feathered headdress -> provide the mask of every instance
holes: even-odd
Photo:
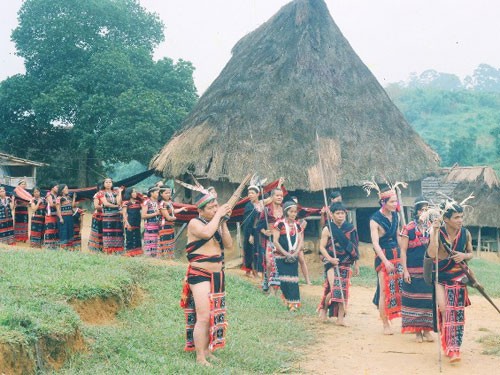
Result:
[[[251,179],[250,182],[250,183],[247,189],[249,190],[253,190],[258,193],[259,193],[262,187],[263,187],[267,180],[267,178],[265,179],[260,179],[260,177],[258,175],[254,174]]]
[[[420,216],[420,220],[424,222],[431,222],[437,219],[442,221],[446,213],[457,212],[458,207],[462,208],[464,212],[468,211],[469,212],[473,211],[473,207],[465,203],[476,197],[472,193],[466,198],[459,203],[452,198],[446,195],[441,192],[436,193],[446,198],[439,204],[431,203],[426,211]]]
[[[386,184],[389,188],[389,191],[382,192],[379,186],[375,181],[374,177],[372,177],[372,180],[363,182],[362,188],[366,192],[368,197],[370,195],[372,190],[376,190],[378,194],[379,199],[382,200],[389,198],[392,196],[397,194],[397,190],[401,187],[403,188],[407,188],[407,183],[398,181],[393,184],[386,180],[385,179]]]

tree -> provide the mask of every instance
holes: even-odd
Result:
[[[35,157],[52,165],[47,178],[56,177],[61,181],[82,185],[92,184],[103,171],[103,163],[137,160],[145,165],[179,126],[198,98],[192,76],[194,68],[191,63],[181,60],[176,64],[168,57],[156,62],[152,58],[154,48],[164,39],[162,23],[155,14],[147,13],[136,0],[25,0],[19,12],[19,24],[12,34],[18,54],[25,59],[26,74],[9,78],[0,84],[0,117],[9,129],[0,146],[22,157]],[[22,142],[19,134],[26,136],[29,142]]]

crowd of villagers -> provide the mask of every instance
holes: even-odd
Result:
[[[413,221],[402,226],[398,214],[400,209],[396,188],[390,186],[383,190],[371,181],[363,186],[368,193],[373,189],[377,189],[380,208],[370,218],[371,237],[375,254],[375,270],[378,276],[377,287],[373,302],[377,306],[383,325],[384,334],[392,335],[391,319],[402,317],[402,333],[414,333],[418,342],[435,341],[431,331],[440,332],[442,347],[451,362],[459,361],[465,322],[464,308],[469,305],[465,275],[460,263],[472,259],[471,235],[462,225],[464,206],[450,199],[430,210],[429,202],[422,196],[415,201]],[[247,277],[261,277],[262,292],[279,291],[289,311],[296,311],[300,306],[299,265],[306,280],[310,284],[304,256],[304,232],[309,214],[321,215],[320,257],[324,265],[325,282],[318,310],[320,318],[346,326],[351,278],[359,272],[357,261],[359,257],[357,230],[348,219],[348,212],[338,191],[331,192],[329,206],[318,209],[301,208],[296,197],[285,197],[282,178],[265,195],[261,186],[253,185],[248,186],[242,220],[244,257],[242,269]],[[198,216],[190,220],[187,229],[186,255],[189,263],[181,300],[186,319],[186,351],[196,351],[198,363],[208,364],[212,351],[225,345],[225,311],[224,249],[233,246],[227,223],[233,207],[218,203],[215,188],[200,189],[195,201]],[[94,209],[89,244],[90,251],[130,256],[173,257],[175,244],[174,236],[176,215],[187,208],[174,208],[171,187],[154,186],[144,195],[133,189],[114,188],[112,179],[107,178],[93,198]],[[77,249],[82,245],[80,236],[83,210],[77,206],[77,194],[70,194],[67,185],[54,185],[44,197],[37,187],[27,194],[25,181],[21,181],[14,197],[7,197],[5,187],[0,187],[0,243],[28,242],[34,247]],[[430,281],[424,275],[424,259],[430,266]],[[32,213],[30,235],[28,239],[28,207]],[[435,282],[436,268],[439,279]]]
[[[172,188],[156,186],[149,189],[147,194],[142,194],[133,188],[114,188],[112,179],[106,178],[93,198],[94,209],[88,246],[90,251],[129,256],[147,255],[153,257],[173,258],[175,245],[174,236],[174,224],[176,213],[184,211],[185,207],[174,209],[172,202]],[[26,189],[26,182],[21,179],[12,196],[8,197],[4,187],[0,187],[0,242],[8,244],[27,243],[32,247],[38,248],[43,247],[52,249],[81,250],[81,228],[85,211],[78,206],[77,193],[70,193],[67,184],[53,184],[48,192],[42,196],[41,188],[36,187],[29,193]],[[145,228],[142,234],[141,224]],[[31,210],[31,221],[28,219]],[[31,226],[28,232],[29,221]]]

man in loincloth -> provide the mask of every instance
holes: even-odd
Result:
[[[189,264],[186,276],[181,303],[181,307],[185,308],[186,324],[186,351],[196,351],[196,359],[199,364],[210,365],[207,359],[215,359],[212,353],[215,349],[224,347],[226,326],[225,317],[225,297],[223,261],[224,257],[224,248],[232,247],[232,239],[224,217],[229,217],[231,210],[230,206],[226,204],[219,206],[215,196],[208,192],[204,192],[195,199],[199,216],[189,221],[187,229],[187,240],[186,251]]]

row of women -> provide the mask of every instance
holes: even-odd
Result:
[[[103,181],[103,189],[94,195],[93,200],[95,210],[92,216],[92,223],[89,241],[89,250],[96,252],[101,252],[109,254],[122,254],[126,256],[137,256],[143,254],[150,257],[173,258],[175,247],[175,236],[174,223],[176,219],[175,214],[185,210],[185,208],[174,209],[172,202],[172,188],[161,188],[157,186],[148,189],[147,197],[143,197],[135,188],[129,188],[124,192],[122,200],[122,189],[114,189],[112,180],[108,178]],[[141,225],[144,219],[144,236],[141,235]]]
[[[113,188],[113,181],[107,177],[102,184],[102,188],[93,196],[94,210],[88,247],[91,251],[130,256],[144,255],[155,257],[173,258],[175,245],[174,228],[175,214],[186,208],[174,209],[171,198],[173,191],[169,188],[152,187],[145,198],[132,187],[126,190]],[[72,250],[81,249],[81,224],[84,211],[76,206],[76,193],[70,194],[67,185],[54,184],[46,196],[42,198],[40,188],[34,187],[32,196],[25,191],[26,183],[22,180],[16,189],[14,197],[7,197],[5,189],[0,187],[0,242],[11,244],[30,241],[32,247],[62,248]],[[30,238],[28,238],[28,206],[32,211]],[[144,219],[144,237],[141,232],[141,224]]]
[[[84,211],[76,206],[76,194],[70,196],[68,186],[64,184],[54,185],[45,197],[41,197],[41,191],[38,187],[34,187],[32,196],[26,192],[26,182],[22,179],[14,191],[15,195],[11,197],[7,196],[5,187],[0,186],[0,242],[12,245],[16,243],[29,242],[31,247],[39,248],[43,245],[49,248],[81,249],[81,220]],[[32,212],[30,231],[28,233],[29,217],[29,207]]]
[[[375,257],[375,269],[378,276],[377,290],[373,302],[378,308],[383,324],[385,334],[394,334],[389,321],[402,316],[402,333],[415,333],[417,342],[434,341],[432,331],[440,331],[443,350],[452,363],[460,360],[460,350],[464,329],[464,307],[470,304],[464,279],[464,272],[460,263],[472,258],[471,234],[462,226],[463,206],[451,200],[443,204],[437,217],[433,220],[426,213],[430,203],[421,196],[415,202],[413,220],[406,225],[400,225],[398,213],[400,209],[395,187],[382,191],[378,188],[380,209],[373,214],[370,221],[370,228]],[[280,188],[273,190],[268,205],[258,199],[260,189],[251,186],[248,190],[249,202],[245,210],[244,229],[245,271],[263,272],[263,289],[269,286],[281,289],[283,298],[288,308],[293,311],[300,306],[300,298],[298,270],[299,258],[302,249],[304,222],[297,219],[300,208],[295,200],[286,201],[283,205],[283,194]],[[351,276],[360,272],[356,262],[359,258],[357,229],[347,220],[347,210],[338,191],[331,196],[330,207],[322,210],[323,215],[320,245],[320,256],[324,264],[325,277],[324,290],[318,309],[321,319],[336,317],[338,325],[346,325],[344,320],[349,299],[349,288]],[[439,260],[436,266],[439,276],[434,299],[432,281],[424,280],[424,258],[435,257],[437,252]],[[435,320],[434,307],[437,303],[440,315]],[[445,246],[454,252],[450,255],[445,250]]]

